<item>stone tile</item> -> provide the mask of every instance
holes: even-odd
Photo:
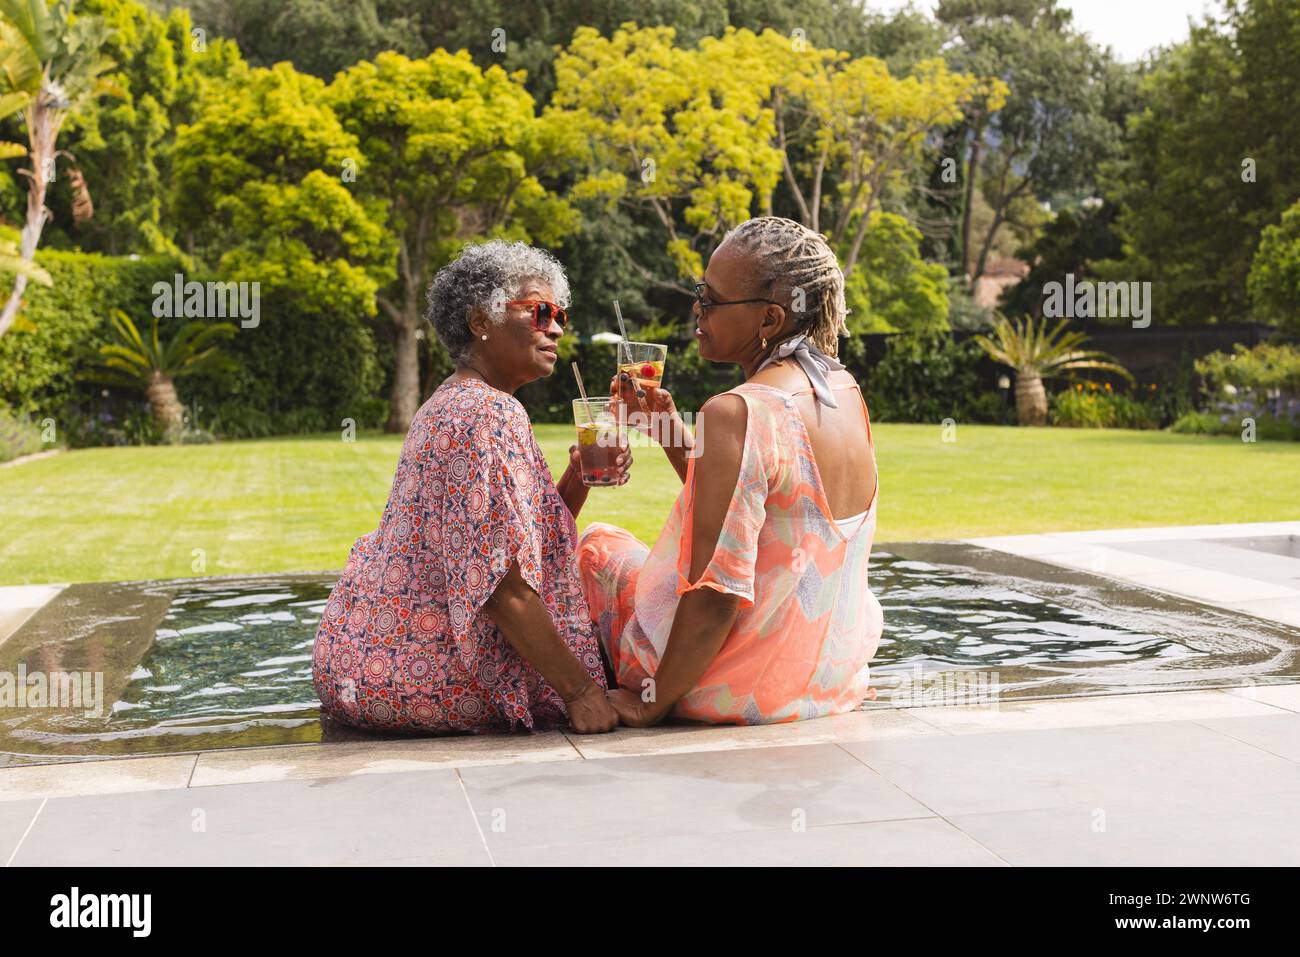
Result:
[[[1176,800],[1167,798],[1147,803],[1108,802],[1006,812],[952,815],[949,821],[1014,866],[1300,866],[1300,829],[1296,823],[1296,810],[1300,805],[1300,790],[1210,796],[1189,793]]]
[[[1072,804],[1151,803],[1182,800],[1188,795],[1256,794],[1300,788],[1300,766],[1191,722],[1163,722],[1145,724],[921,737],[906,740],[858,742],[839,745],[941,816],[1068,806]]]
[[[1181,570],[1131,574],[1124,576],[1127,581],[1143,586],[1186,596],[1211,604],[1231,604],[1250,601],[1284,598],[1295,600],[1296,591],[1279,585],[1242,576],[1184,566]]]
[[[790,723],[749,726],[660,726],[644,729],[621,729],[610,735],[567,735],[576,749],[587,759],[784,746],[940,733],[944,733],[901,709],[877,709]]]
[[[454,770],[237,785],[143,793],[55,799],[48,802],[14,860],[15,865],[70,866],[265,865],[315,865],[360,864],[411,858],[455,865],[490,862]]]
[[[1037,557],[1048,552],[1059,551],[1070,546],[1068,540],[1063,540],[1052,534],[1031,534],[1027,535],[1002,536],[967,539],[961,540],[969,544],[1028,557]]]
[[[138,758],[0,768],[0,802],[38,797],[53,797],[117,793],[187,787],[195,764],[197,755],[177,755],[160,757]]]
[[[937,707],[906,709],[909,714],[950,734],[979,734],[1040,729],[1132,724],[1162,721],[1277,714],[1277,709],[1267,704],[1213,690],[1202,691],[1117,695],[1023,701],[1000,701],[996,708],[966,707]]]
[[[797,832],[790,828],[726,832],[585,844],[512,847],[495,852],[496,861],[499,866],[754,866],[777,867],[804,866],[1006,866],[1003,861],[956,828],[939,818],[920,819],[813,827]]]
[[[1300,527],[1300,522],[1264,522],[1260,523],[1235,523],[1094,530],[1077,532],[1056,533],[1059,537],[1095,543],[1163,541],[1172,540],[1195,540],[1234,537],[1246,537],[1294,534]]]
[[[1237,688],[1225,689],[1226,693],[1241,697],[1251,701],[1300,713],[1300,683],[1292,684],[1254,684]]]
[[[579,754],[560,731],[528,735],[486,735],[421,739],[412,741],[358,742],[235,750],[200,753],[191,783],[193,787],[366,774],[423,771],[454,767],[546,761],[580,760]]]
[[[931,812],[835,745],[815,744],[805,746],[659,755],[517,767],[471,767],[460,772],[479,822],[492,850],[614,841],[633,837],[644,840],[759,829],[789,829],[799,819],[806,827],[933,816]]]
[[[1284,714],[1268,716],[1223,718],[1215,720],[1197,720],[1198,724],[1288,760],[1300,763],[1300,715]]]
[[[0,802],[0,867],[4,867],[43,803],[40,799]]]
[[[0,610],[11,610],[20,609],[32,611],[39,608],[60,592],[66,586],[62,584],[50,584],[48,585],[24,585],[0,587]]]
[[[1178,574],[1183,567],[1179,564],[1124,552],[1114,548],[1097,545],[1082,545],[1039,553],[1033,556],[1038,560],[1108,576],[1123,578],[1140,574]]]
[[[1175,567],[1186,566],[1272,584],[1292,591],[1295,599],[1300,601],[1300,560],[1272,552],[1232,545],[1226,541],[1162,541],[1119,544],[1113,550],[1122,549],[1137,556],[1150,556],[1162,560],[1161,565],[1175,563]]]
[[[1229,603],[1229,607],[1250,615],[1294,626],[1300,626],[1300,591],[1293,597],[1259,599]]]

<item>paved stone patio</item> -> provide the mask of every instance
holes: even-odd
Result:
[[[0,857],[10,865],[289,864],[742,864],[1129,865],[1184,864],[1300,865],[1300,685],[1275,685],[1232,691],[1200,691],[1002,704],[997,710],[944,707],[867,712],[788,725],[753,728],[660,728],[587,737],[562,734],[281,747],[6,769],[0,772]]]

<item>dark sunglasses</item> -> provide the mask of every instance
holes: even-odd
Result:
[[[720,306],[761,302],[773,304],[780,306],[783,304],[766,298],[755,298],[725,301],[712,301],[706,300],[705,295],[707,288],[707,284],[703,282],[694,283],[695,294],[702,313],[711,308]]]
[[[526,299],[507,301],[506,305],[527,305],[532,307],[532,317],[535,328],[539,331],[547,332],[553,320],[563,329],[567,326],[567,315],[566,311],[554,303],[544,300]]]

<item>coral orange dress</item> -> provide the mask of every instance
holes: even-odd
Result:
[[[877,482],[868,509],[856,530],[843,528],[832,516],[803,418],[789,393],[770,386],[747,382],[730,392],[742,397],[747,406],[747,427],[738,482],[714,554],[698,582],[690,583],[695,458],[690,460],[685,485],[656,544],[651,549],[619,527],[593,522],[579,539],[578,562],[590,611],[620,685],[637,691],[658,670],[681,594],[704,587],[739,596],[741,607],[733,629],[697,685],[674,706],[672,716],[712,723],[755,724],[797,720],[853,710],[868,696],[869,663],[879,643],[883,626],[881,606],[868,587],[868,562],[876,525]],[[862,402],[870,442],[870,415]]]

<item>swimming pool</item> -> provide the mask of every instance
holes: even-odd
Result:
[[[0,707],[0,765],[300,743],[369,737],[331,725],[323,728],[311,682],[311,642],[334,576],[322,574],[71,585],[0,646],[0,674],[103,674],[101,708]],[[885,632],[871,670],[876,697],[865,708],[974,703],[971,688],[995,700],[1101,694],[1282,682],[1299,678],[1300,631],[1220,608],[959,542],[881,543],[872,554],[871,581],[885,611]]]

